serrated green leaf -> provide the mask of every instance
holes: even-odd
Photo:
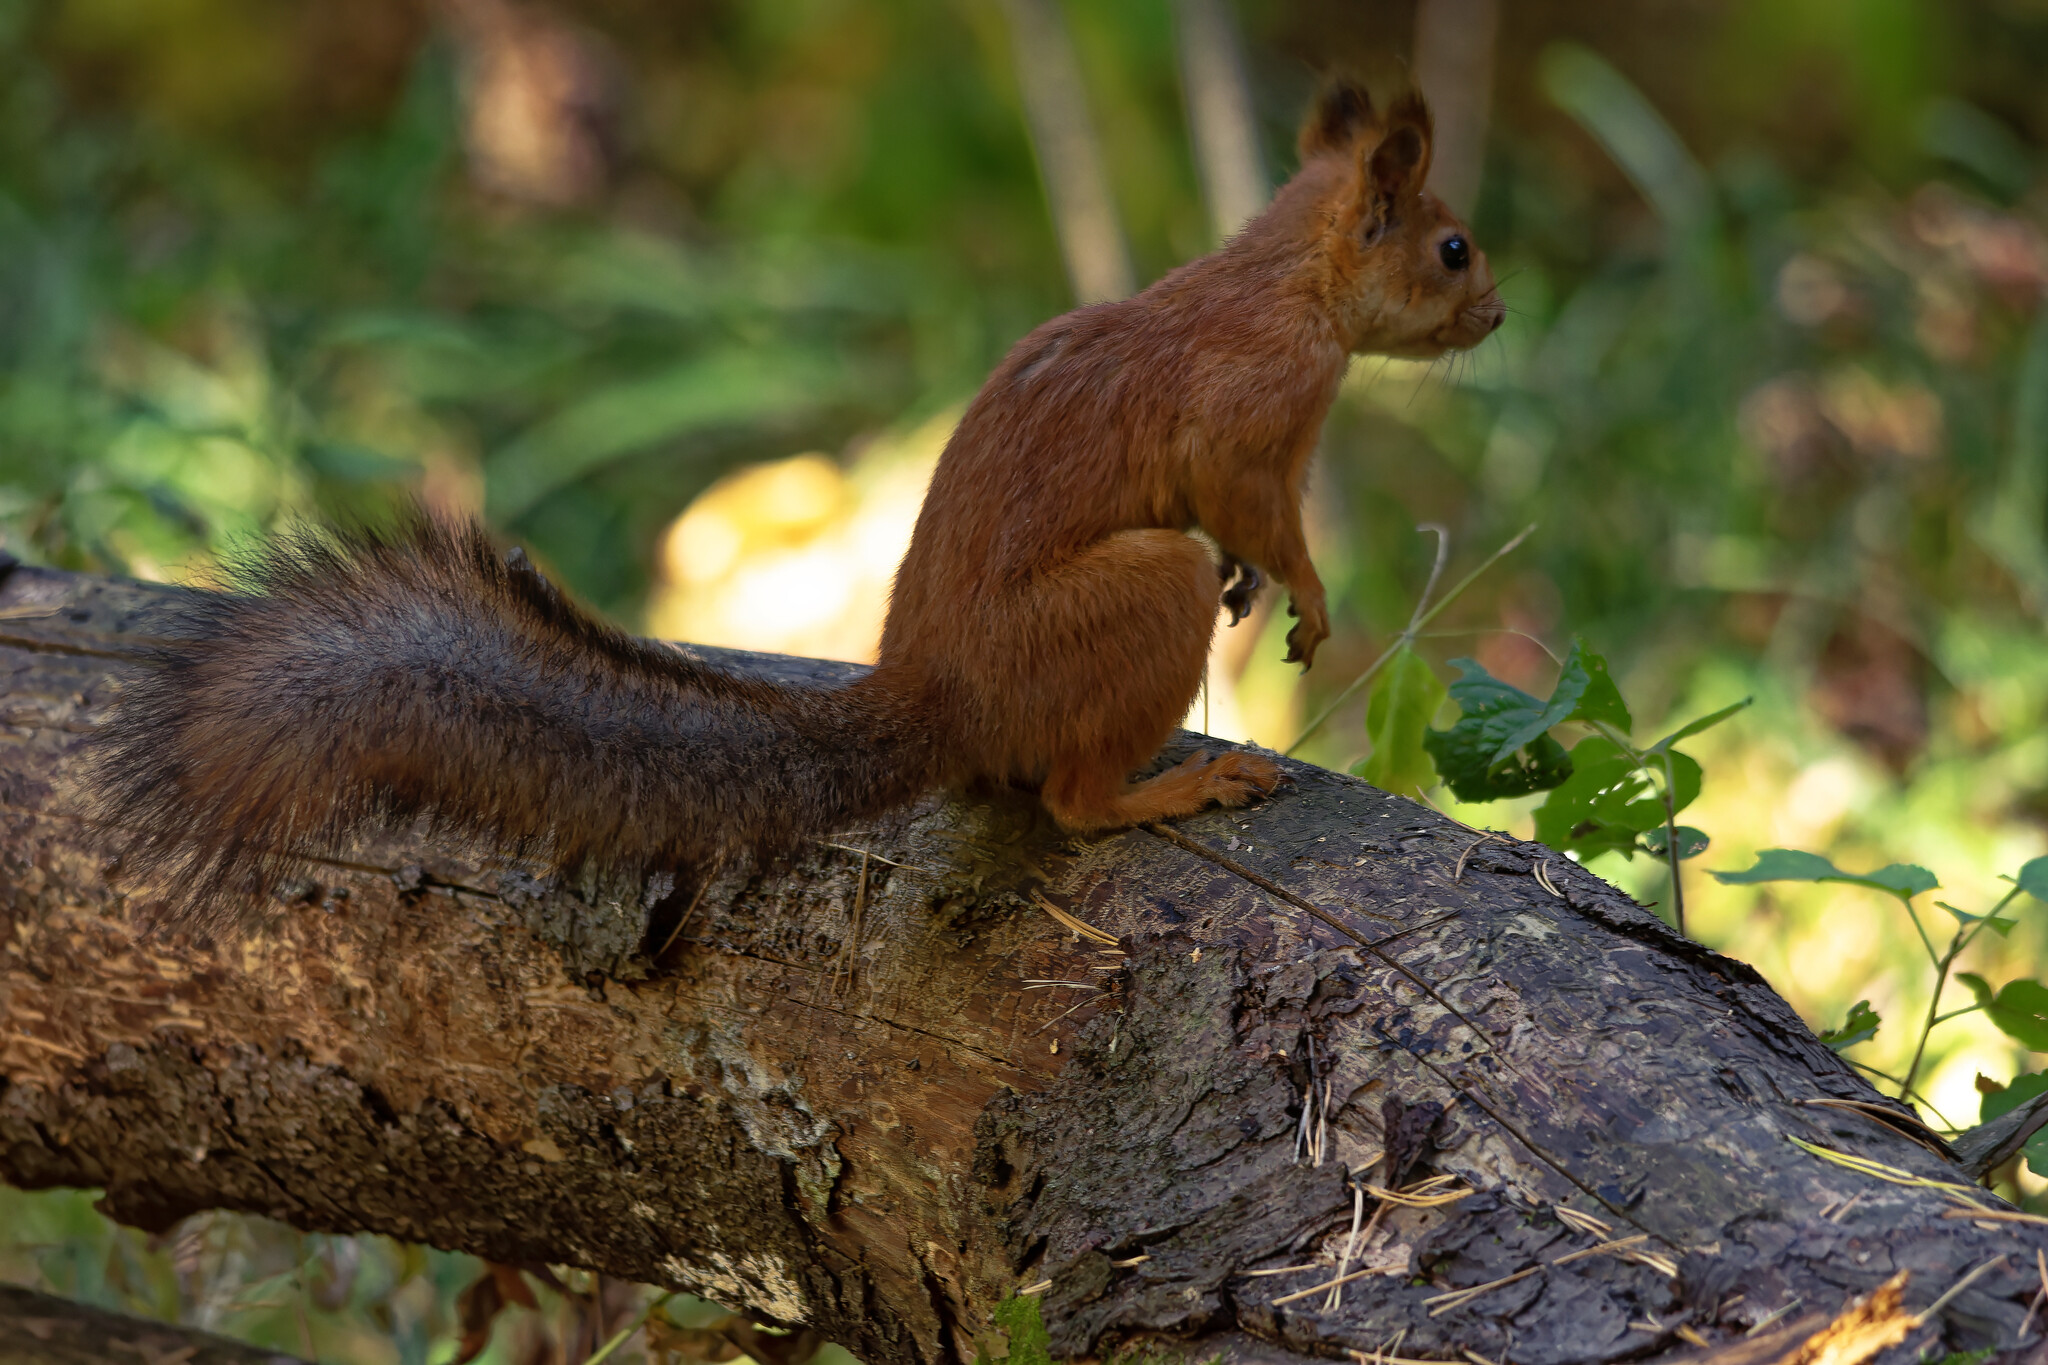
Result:
[[[1543,715],[1544,706],[1536,698],[1493,677],[1473,659],[1453,659],[1461,675],[1446,691],[1461,708],[1461,717],[1449,730],[1428,730],[1422,744],[1432,758],[1437,772],[1462,801],[1488,801],[1556,787],[1572,773],[1571,760],[1560,744],[1539,728],[1531,741],[1500,758],[1502,741]]]
[[[1603,656],[1584,649],[1576,640],[1567,663],[1567,670],[1576,662],[1582,668],[1587,680],[1574,707],[1566,719],[1580,722],[1609,724],[1625,736],[1633,727],[1632,717],[1610,674],[1607,662]]]
[[[2006,1114],[2032,1098],[2048,1091],[2048,1073],[2021,1073],[2003,1090],[1983,1095],[1980,1105],[1980,1122],[1989,1122]]]
[[[1625,734],[1632,724],[1627,709],[1609,675],[1605,659],[1584,649],[1583,643],[1575,639],[1550,698],[1503,736],[1493,757],[1495,762],[1505,759],[1555,726],[1569,720],[1590,722],[1597,719],[1615,725]]]
[[[1447,691],[1428,664],[1411,650],[1403,647],[1382,671],[1368,699],[1366,726],[1373,752],[1354,771],[1367,781],[1387,791],[1407,794],[1432,785],[1437,775],[1423,741],[1436,711]]]
[[[1475,732],[1490,743],[1483,757],[1488,765],[1505,760],[1557,722],[1547,720],[1548,704],[1514,686],[1495,678],[1475,660],[1460,658],[1450,662],[1460,670],[1460,677],[1449,685],[1448,694],[1461,707],[1461,724],[1476,722]]]
[[[2017,921],[1997,915],[1978,915],[1964,911],[1944,901],[1938,901],[1935,903],[1956,918],[1965,926],[1980,922],[1984,924],[2002,937],[2006,936],[2016,925]]]
[[[1504,759],[1566,719],[1575,708],[1588,683],[1588,676],[1579,658],[1579,650],[1575,644],[1549,700],[1532,716],[1525,719],[1520,727],[1507,733],[1494,756],[1495,762]]]
[[[1994,993],[1987,980],[1979,974],[1967,972],[1957,972],[1953,978],[1971,992],[1978,1006],[1987,1007],[1991,1004]]]
[[[1989,1003],[1986,1012],[1995,1024],[2010,1037],[2032,1051],[2048,1051],[2048,988],[2030,980],[2022,979],[2007,983]]]
[[[1576,837],[1592,832],[1585,827],[1615,824],[1620,813],[1650,788],[1650,782],[1633,761],[1604,736],[1592,735],[1580,741],[1571,752],[1572,775],[1553,790],[1535,813],[1535,838],[1560,850],[1569,847]],[[1635,833],[1645,825],[1628,829],[1628,844],[1633,845]]]
[[[1710,870],[1708,874],[1724,884],[1751,884],[1773,881],[1832,882],[1863,886],[1909,900],[1911,896],[1938,887],[1938,881],[1930,871],[1916,865],[1892,864],[1868,874],[1853,874],[1842,871],[1824,857],[1800,850],[1768,849],[1758,853],[1756,864],[1748,870],[1727,872]]]
[[[1881,1025],[1881,1017],[1871,1007],[1868,1000],[1859,1000],[1850,1010],[1843,1024],[1838,1028],[1822,1030],[1817,1035],[1821,1042],[1837,1051],[1872,1038]]]
[[[2048,901],[2048,855],[2031,860],[2023,866],[2014,880],[2021,890],[2039,900]]]
[[[1663,833],[1669,816],[1651,770],[1640,767],[1633,758],[1601,734],[1585,738],[1571,751],[1572,773],[1535,812],[1536,839],[1587,858],[1611,851],[1630,858],[1640,848],[1639,835],[1647,839],[1655,831],[1655,849],[1661,856]],[[1670,755],[1679,810],[1698,795],[1702,775],[1698,764],[1683,754]],[[1699,842],[1694,852],[1704,849],[1706,836],[1694,829],[1690,836]]]
[[[1470,743],[1455,727],[1450,731],[1429,730],[1422,741],[1439,774],[1461,800],[1487,802],[1550,789],[1569,776],[1571,759],[1560,743],[1547,735],[1541,736],[1523,751],[1505,762],[1491,765],[1485,761],[1493,746]]]
[[[1745,698],[1686,725],[1659,740],[1648,752],[1663,752],[1673,744],[1721,723],[1752,704],[1754,698]]]
[[[1679,825],[1676,829],[1678,840],[1678,855],[1681,860],[1693,858],[1704,852],[1710,844],[1709,836],[1694,827]],[[1641,840],[1643,851],[1660,858],[1666,857],[1669,832],[1666,826],[1660,825],[1642,833]]]

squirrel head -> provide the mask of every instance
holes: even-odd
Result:
[[[1506,314],[1486,259],[1459,218],[1424,186],[1431,161],[1432,118],[1420,93],[1400,94],[1384,112],[1376,111],[1362,85],[1339,80],[1323,92],[1298,137],[1303,166],[1294,181],[1313,194],[1311,268],[1326,307],[1350,351],[1427,359],[1476,345],[1498,327]]]

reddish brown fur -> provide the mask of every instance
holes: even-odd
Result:
[[[1046,323],[1017,344],[969,408],[940,462],[898,578],[880,653],[885,674],[939,685],[958,705],[942,748],[953,780],[974,776],[1039,783],[1045,805],[1065,827],[1084,831],[1188,814],[1212,802],[1236,806],[1278,781],[1271,759],[1236,751],[1131,785],[1127,776],[1159,749],[1198,692],[1218,601],[1219,579],[1191,529],[1207,531],[1227,556],[1279,577],[1300,620],[1289,636],[1290,658],[1307,665],[1329,631],[1322,586],[1308,557],[1299,512],[1308,459],[1352,352],[1430,357],[1483,340],[1503,315],[1481,252],[1460,272],[1445,268],[1436,249],[1463,227],[1422,185],[1429,165],[1430,117],[1419,96],[1403,96],[1381,120],[1355,86],[1329,92],[1302,132],[1303,166],[1266,211],[1220,251],[1173,272],[1133,299],[1085,308]]]
[[[108,732],[98,777],[104,813],[143,832],[139,858],[175,876],[199,910],[273,882],[292,855],[338,846],[366,825],[418,817],[559,863],[636,871],[701,863],[742,847],[772,849],[943,785],[985,780],[1033,784],[1063,827],[1084,832],[1244,803],[1279,780],[1271,758],[1243,751],[1197,757],[1133,785],[1196,696],[1223,584],[1196,527],[1235,564],[1263,570],[1287,584],[1296,616],[1288,657],[1308,666],[1330,627],[1298,511],[1308,459],[1352,352],[1431,357],[1484,339],[1503,313],[1482,253],[1454,271],[1438,249],[1464,229],[1426,190],[1430,116],[1412,94],[1377,116],[1357,87],[1331,90],[1303,128],[1301,170],[1229,244],[1127,300],[1073,311],[1019,341],[972,402],[940,461],[896,582],[876,671],[840,692],[802,691],[741,679],[610,630],[490,553],[480,531],[418,522],[398,538],[284,542],[250,570],[254,592],[197,603],[162,672],[123,704]]]

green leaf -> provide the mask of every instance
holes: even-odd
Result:
[[[1503,740],[1526,729],[1544,713],[1544,705],[1531,695],[1493,677],[1475,660],[1464,658],[1451,661],[1461,672],[1446,692],[1461,707],[1461,717],[1449,730],[1428,730],[1422,741],[1440,775],[1462,801],[1488,801],[1553,788],[1570,776],[1573,764],[1563,748],[1542,729],[1533,730],[1535,738],[1501,756]]]
[[[1554,717],[1550,713],[1558,697],[1547,703],[1490,675],[1477,661],[1462,658],[1450,661],[1461,670],[1461,676],[1447,689],[1452,699],[1458,702],[1465,718],[1477,718],[1481,723],[1478,732],[1492,744],[1485,756],[1489,766],[1506,760],[1564,718],[1578,697],[1574,691]],[[1558,689],[1565,690],[1571,680],[1561,677]],[[1583,690],[1583,675],[1577,681],[1578,689]]]
[[[2018,921],[1995,915],[1978,915],[1963,911],[1944,901],[1937,901],[1936,904],[1947,911],[1965,926],[1981,922],[2002,937],[2006,936]]]
[[[1838,1028],[1822,1030],[1818,1033],[1819,1040],[1832,1049],[1838,1051],[1872,1038],[1881,1025],[1881,1018],[1870,1006],[1868,1000],[1859,1000],[1850,1010],[1843,1024]]]
[[[1584,649],[1576,640],[1566,664],[1567,673],[1577,664],[1587,678],[1576,705],[1566,719],[1589,723],[1598,722],[1610,725],[1626,736],[1633,727],[1632,717],[1609,672],[1608,664],[1603,656]]]
[[[1726,884],[1750,884],[1776,880],[1823,881],[1838,879],[1844,875],[1828,859],[1804,851],[1784,849],[1768,849],[1758,853],[1756,864],[1748,870],[1727,872],[1709,870],[1709,875]]]
[[[2031,1051],[2048,1051],[2048,988],[2030,980],[2023,979],[2007,983],[1988,1004],[1986,1012],[1995,1024],[2010,1037]]]
[[[2006,1114],[2032,1098],[2048,1091],[2048,1073],[2021,1073],[2003,1090],[1983,1095],[1980,1105],[1980,1122],[1989,1122]]]
[[[1676,827],[1678,843],[1678,855],[1681,860],[1693,858],[1704,852],[1710,843],[1709,837],[1703,832],[1693,827],[1681,825]],[[1663,858],[1667,856],[1667,840],[1670,832],[1664,824],[1643,832],[1640,845],[1644,851],[1656,857]]]
[[[1630,858],[1639,847],[1638,838],[1657,830],[1655,850],[1662,854],[1662,832],[1669,815],[1651,773],[1663,767],[1646,768],[1603,735],[1585,737],[1571,752],[1571,776],[1553,791],[1535,814],[1537,840],[1588,857],[1611,851]],[[1700,766],[1684,754],[1670,754],[1677,809],[1682,809],[1698,795],[1701,778]],[[1690,832],[1704,849],[1706,837],[1695,830]]]
[[[1981,1007],[1989,1007],[1992,1002],[1993,992],[1987,980],[1979,974],[1966,972],[1957,972],[1953,978],[1971,992],[1977,1005]]]
[[[1353,771],[1382,790],[1405,794],[1433,785],[1437,774],[1423,745],[1433,717],[1447,690],[1427,663],[1405,646],[1397,653],[1376,681],[1367,705],[1366,729],[1373,746],[1371,755]]]
[[[1673,751],[1667,751],[1664,755],[1670,766],[1670,776],[1673,789],[1673,813],[1686,809],[1697,797],[1701,789],[1703,774],[1699,763],[1687,755]]]
[[[2048,855],[2031,860],[2022,867],[2015,881],[2021,890],[2039,900],[2048,901]]]
[[[1649,776],[1604,735],[1586,735],[1571,752],[1571,777],[1557,786],[1536,810],[1536,837],[1549,846],[1589,857],[1609,852],[1632,858],[1638,834],[1663,824],[1665,812]]]
[[[1937,878],[1928,870],[1918,865],[1904,864],[1891,864],[1860,877],[1849,877],[1845,879],[1889,891],[1905,900],[1913,896],[1936,888],[1940,885]]]
[[[1550,699],[1532,713],[1522,713],[1521,722],[1501,739],[1493,758],[1497,762],[1507,758],[1558,724],[1570,721],[1601,721],[1617,726],[1625,735],[1632,724],[1628,711],[1610,677],[1605,659],[1584,649],[1583,643],[1575,640]]]
[[[2036,1133],[2022,1148],[2029,1170],[2040,1176],[2048,1176],[2048,1127]]]
[[[1591,832],[1588,826],[1620,825],[1627,830],[1627,844],[1633,846],[1635,834],[1663,821],[1661,805],[1653,811],[1642,797],[1651,790],[1651,781],[1629,756],[1602,735],[1585,737],[1571,752],[1572,775],[1554,789],[1535,813],[1536,839],[1562,850]]]
[[[1800,850],[1770,849],[1759,852],[1755,866],[1743,871],[1726,872],[1710,870],[1709,874],[1724,884],[1751,884],[1774,881],[1832,882],[1862,886],[1886,892],[1908,902],[1913,895],[1938,887],[1938,881],[1930,871],[1916,865],[1892,864],[1868,874],[1853,874],[1842,871],[1824,857]]]
[[[1649,752],[1661,752],[1673,744],[1721,723],[1752,704],[1754,698],[1745,698],[1686,725],[1666,736],[1650,748]]]

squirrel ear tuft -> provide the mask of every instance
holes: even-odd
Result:
[[[1375,124],[1371,98],[1362,84],[1348,77],[1340,77],[1328,83],[1318,97],[1298,136],[1298,150],[1304,159],[1323,153],[1346,151],[1359,136]]]
[[[1388,111],[1382,136],[1370,153],[1366,167],[1369,190],[1376,204],[1386,204],[1420,190],[1425,182],[1431,161],[1433,122],[1428,106],[1420,94],[1411,90],[1398,97]]]

